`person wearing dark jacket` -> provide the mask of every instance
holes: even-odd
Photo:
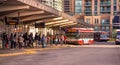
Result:
[[[34,47],[33,44],[34,40],[33,37],[33,33],[30,33],[29,37],[29,41],[30,47]]]
[[[5,45],[7,42],[7,36],[6,32],[3,32],[1,38],[2,36],[2,48],[5,49]]]
[[[39,37],[38,33],[37,32],[35,35],[35,40],[36,48],[38,43]]]
[[[11,48],[14,48],[14,37],[13,33],[11,33],[10,38]]]
[[[23,36],[24,40],[24,46],[27,47],[29,46],[29,35],[27,31]]]

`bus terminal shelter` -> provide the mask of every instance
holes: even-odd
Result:
[[[86,23],[82,22],[81,22],[73,17],[63,12],[61,12],[49,6],[43,4],[38,0],[0,0],[0,23],[1,21],[0,26],[0,32],[4,31],[11,32],[9,33],[14,32],[28,32],[26,31],[36,32],[40,31],[46,34],[47,34],[46,31],[53,31],[53,29],[58,29],[56,30],[60,29],[61,30],[62,28],[66,28],[70,26],[75,25],[79,23],[81,27],[90,27],[92,26]]]

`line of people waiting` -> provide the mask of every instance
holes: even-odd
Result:
[[[51,46],[54,45],[58,45],[58,44],[62,45],[66,43],[66,36],[62,34],[48,35],[45,36],[44,34],[38,34],[37,32],[33,38],[33,33],[30,33],[30,34],[26,32],[27,33],[21,34],[14,33],[8,34],[5,33],[7,32],[3,32],[1,35],[2,45],[3,50],[5,48],[12,48],[10,49],[17,48],[31,48],[38,47],[38,45],[41,45],[43,49],[44,48],[49,45]]]

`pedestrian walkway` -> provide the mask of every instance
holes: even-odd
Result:
[[[33,54],[38,53],[35,51],[48,50],[57,49],[61,48],[72,47],[71,45],[61,45],[63,46],[57,45],[59,46],[51,46],[44,48],[39,48],[41,47],[36,48],[32,48],[18,49],[0,49],[0,57],[14,56],[21,55],[29,54]]]

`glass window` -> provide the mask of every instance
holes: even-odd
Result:
[[[97,6],[95,6],[95,11],[97,11]]]
[[[74,12],[78,13],[81,13],[82,11],[81,7],[76,7],[76,11]]]
[[[75,13],[82,13],[82,0],[75,0]]]
[[[101,22],[101,24],[110,24],[110,21],[106,19],[102,19]]]
[[[100,28],[102,29],[100,30],[105,31],[105,27],[104,26]]]
[[[99,20],[97,19],[95,19],[95,24],[98,24],[99,22]]]
[[[117,9],[116,5],[115,7],[114,5],[114,11],[118,10]]]
[[[96,25],[94,29],[97,31],[98,31],[98,27]]]
[[[82,1],[80,0],[76,0],[75,2],[75,6],[82,6]]]
[[[90,24],[90,19],[86,19],[86,23]]]
[[[95,5],[97,5],[98,0],[95,0]]]
[[[110,29],[110,27],[106,27],[106,31],[109,31]]]

